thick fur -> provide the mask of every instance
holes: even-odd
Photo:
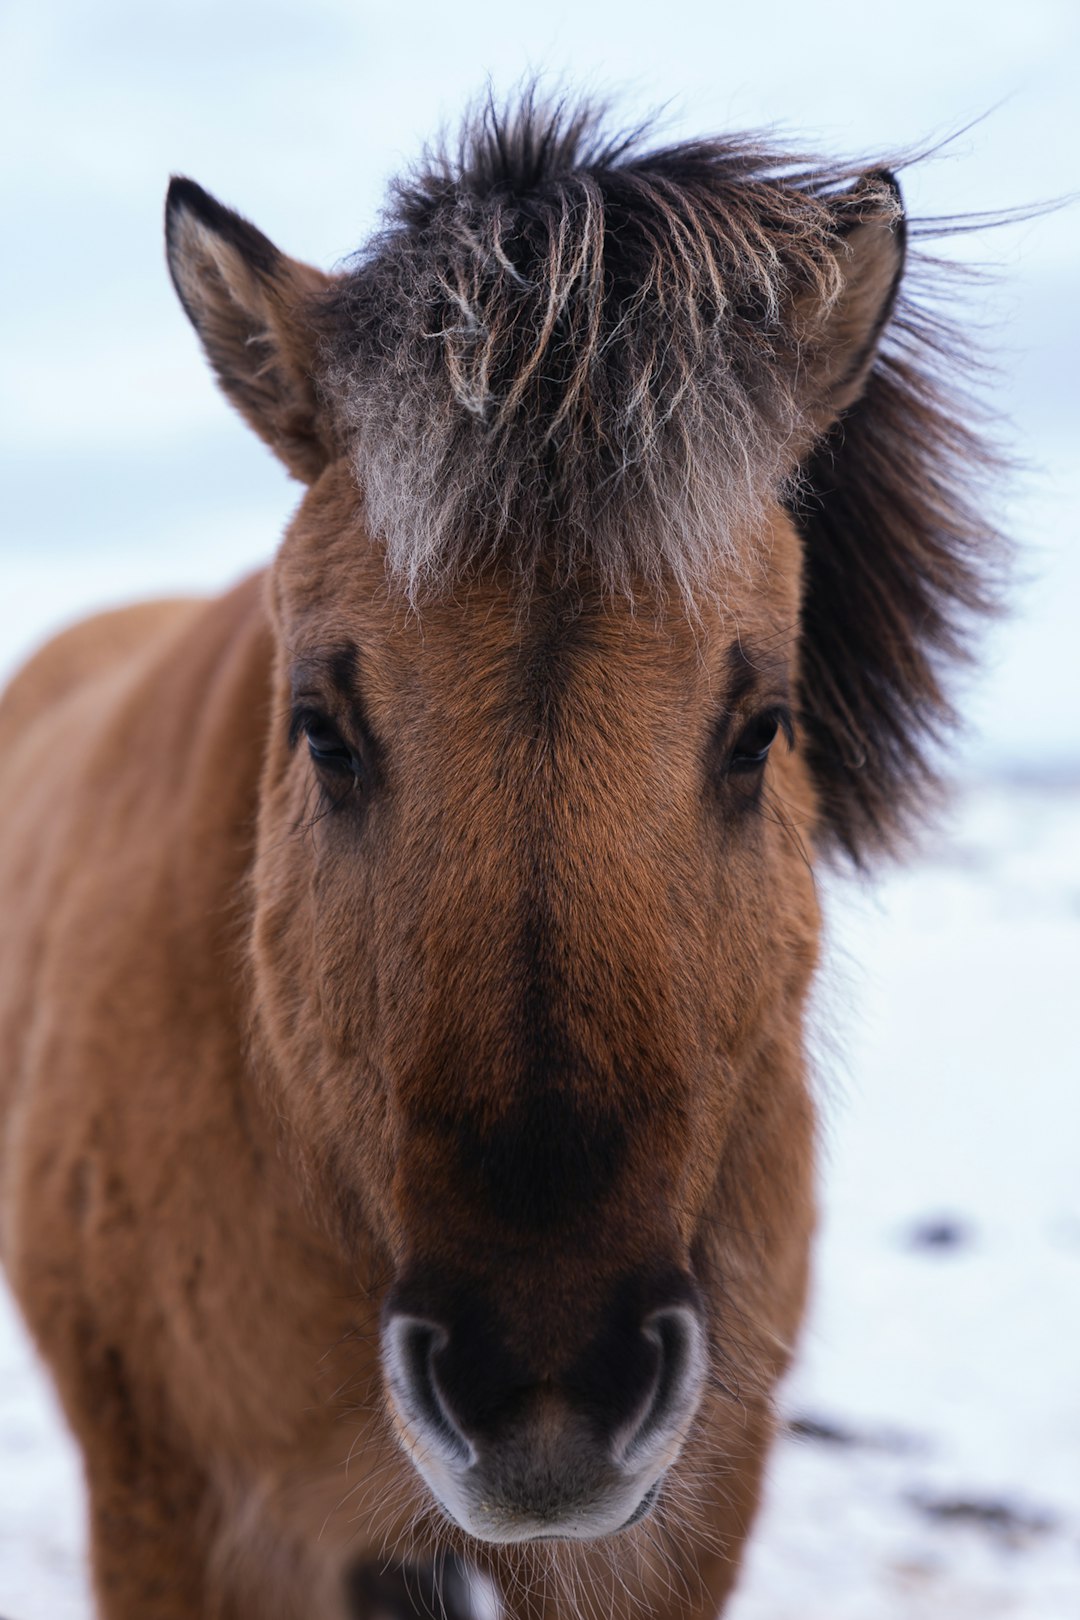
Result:
[[[955,613],[979,605],[978,533],[960,487],[977,448],[949,418],[898,289],[905,254],[893,179],[790,168],[745,142],[709,143],[650,156],[598,143],[588,119],[525,108],[469,126],[458,160],[438,159],[399,192],[388,228],[356,267],[336,279],[296,264],[188,181],[169,193],[169,265],[227,394],[309,487],[271,570],[215,601],[150,605],[79,625],[30,662],[0,705],[0,1198],[3,1259],[86,1456],[96,1588],[102,1620],[330,1620],[432,1609],[437,1572],[482,1567],[514,1616],[580,1602],[585,1613],[712,1617],[730,1592],[757,1502],[776,1382],[788,1363],[804,1307],[813,1216],[813,1117],[802,1030],[819,935],[813,861],[837,842],[860,858],[898,834],[927,770],[921,740],[945,716],[937,659],[956,650]],[[710,1383],[650,1522],[602,1546],[498,1548],[450,1529],[402,1447],[382,1381],[378,1323],[388,1298],[419,1298],[457,1312],[511,1391],[559,1390],[569,1367],[618,1383],[619,1318],[635,1288],[672,1275],[692,1291],[708,1336]],[[334,776],[307,745],[313,715],[341,739],[350,767]],[[765,716],[782,716],[767,763],[739,768]]]

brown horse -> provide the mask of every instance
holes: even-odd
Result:
[[[948,714],[940,678],[968,612],[983,605],[987,532],[965,494],[982,453],[935,374],[954,352],[901,289],[906,237],[898,186],[890,174],[798,165],[739,139],[656,150],[601,141],[590,118],[525,100],[512,114],[485,112],[395,191],[384,229],[350,267],[330,277],[293,261],[189,180],[174,181],[166,208],[170,273],[225,392],[307,489],[271,569],[216,600],[163,602],[101,616],[58,637],[13,682],[0,713],[0,1056],[4,1262],[85,1454],[97,1599],[106,1620],[255,1620],[469,1610],[490,1577],[505,1607],[713,1616],[734,1584],[773,1426],[772,1397],[800,1327],[814,1214],[814,1125],[802,1028],[819,936],[813,865],[838,850],[862,863],[899,840],[928,798],[930,740]]]

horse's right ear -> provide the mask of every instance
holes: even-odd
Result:
[[[225,394],[298,479],[311,483],[337,453],[329,414],[321,407],[314,379],[317,359],[316,307],[334,279],[281,253],[259,230],[188,179],[173,178],[167,194],[165,224],[168,265],[177,294],[198,335]]]

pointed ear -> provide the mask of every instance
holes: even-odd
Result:
[[[880,340],[894,308],[905,264],[906,230],[901,192],[895,177],[885,170],[865,174],[852,190],[835,199],[833,206],[837,223],[839,291],[824,309],[801,312],[809,330],[806,387],[809,393],[809,417],[818,436],[858,400],[870,376]]]
[[[175,289],[227,397],[297,478],[311,483],[337,453],[332,425],[319,400],[315,382],[317,354],[316,308],[335,279],[285,256],[253,225],[221,204],[191,180],[174,177],[167,193],[165,226],[168,265]]]

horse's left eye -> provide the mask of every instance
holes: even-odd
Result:
[[[340,774],[356,774],[357,762],[352,751],[333,724],[324,717],[313,715],[304,720],[303,729],[310,755],[315,764],[325,770]]]
[[[790,723],[780,709],[771,709],[763,712],[750,721],[740,734],[732,750],[729,760],[729,768],[732,772],[749,774],[761,769],[764,765],[772,745],[781,729],[790,736]]]

